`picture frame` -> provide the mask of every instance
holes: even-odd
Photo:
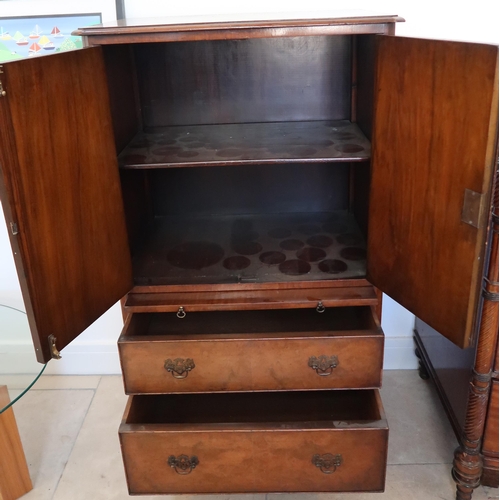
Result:
[[[67,50],[79,49],[83,46],[81,38],[70,34],[79,27],[106,22],[115,21],[120,10],[121,0],[108,0],[70,1],[64,2],[56,0],[28,1],[0,0],[1,5],[0,28],[0,63],[30,57],[35,57]]]

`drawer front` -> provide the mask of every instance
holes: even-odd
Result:
[[[285,390],[340,388],[374,388],[380,386],[383,355],[383,336],[369,336],[360,331],[359,335],[327,337],[306,336],[299,338],[284,335],[279,338],[271,339],[256,338],[189,341],[139,341],[120,344],[120,355],[127,394],[182,392]]]
[[[382,491],[384,487],[387,455],[388,428],[379,394],[376,390],[354,391],[314,391],[285,393],[189,394],[130,397],[120,429],[120,439],[130,493],[140,494],[271,492],[317,492]]]
[[[280,390],[335,388],[364,388],[379,387],[382,364],[383,338],[293,338],[242,340],[147,342],[130,343],[119,347],[127,394],[181,392]]]
[[[377,429],[339,429],[326,431],[293,431],[175,432],[127,433],[121,435],[122,449],[130,494],[273,492],[320,492],[383,491],[385,482],[387,430]]]

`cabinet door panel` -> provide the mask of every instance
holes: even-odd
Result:
[[[8,226],[15,224],[11,239],[38,359],[42,363],[51,358],[48,336],[54,335],[58,349],[63,348],[129,290],[131,283],[131,268],[109,106],[103,58],[99,47],[4,64],[0,76],[6,95],[0,98],[0,188]]]
[[[368,247],[368,275],[371,282],[459,346],[469,346],[477,317],[477,305],[480,294],[498,116],[498,47],[487,45],[381,36],[379,41],[376,72],[374,125]],[[472,211],[476,213],[474,226],[463,221],[464,202],[471,201]]]

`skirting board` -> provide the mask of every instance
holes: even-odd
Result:
[[[75,343],[62,350],[62,360],[50,361],[44,373],[54,375],[58,374],[65,375],[108,375],[121,373],[117,347],[116,343],[103,344],[93,343]],[[413,338],[405,337],[386,337],[385,344],[384,369],[416,369],[418,365],[417,359],[414,353]],[[33,359],[33,345],[26,345],[0,344],[0,373],[7,374],[17,374],[32,373],[34,368]]]

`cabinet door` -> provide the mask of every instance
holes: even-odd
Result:
[[[481,286],[498,119],[498,47],[489,45],[380,36],[376,67],[374,123],[368,245],[368,277],[372,283],[459,346],[465,347],[470,344],[476,321]]]
[[[128,246],[108,97],[104,63],[100,47],[7,63],[1,69],[0,80],[6,93],[0,100],[0,191],[38,360],[43,363],[51,358],[50,342],[54,337],[57,349],[62,349],[131,288],[131,261]]]

